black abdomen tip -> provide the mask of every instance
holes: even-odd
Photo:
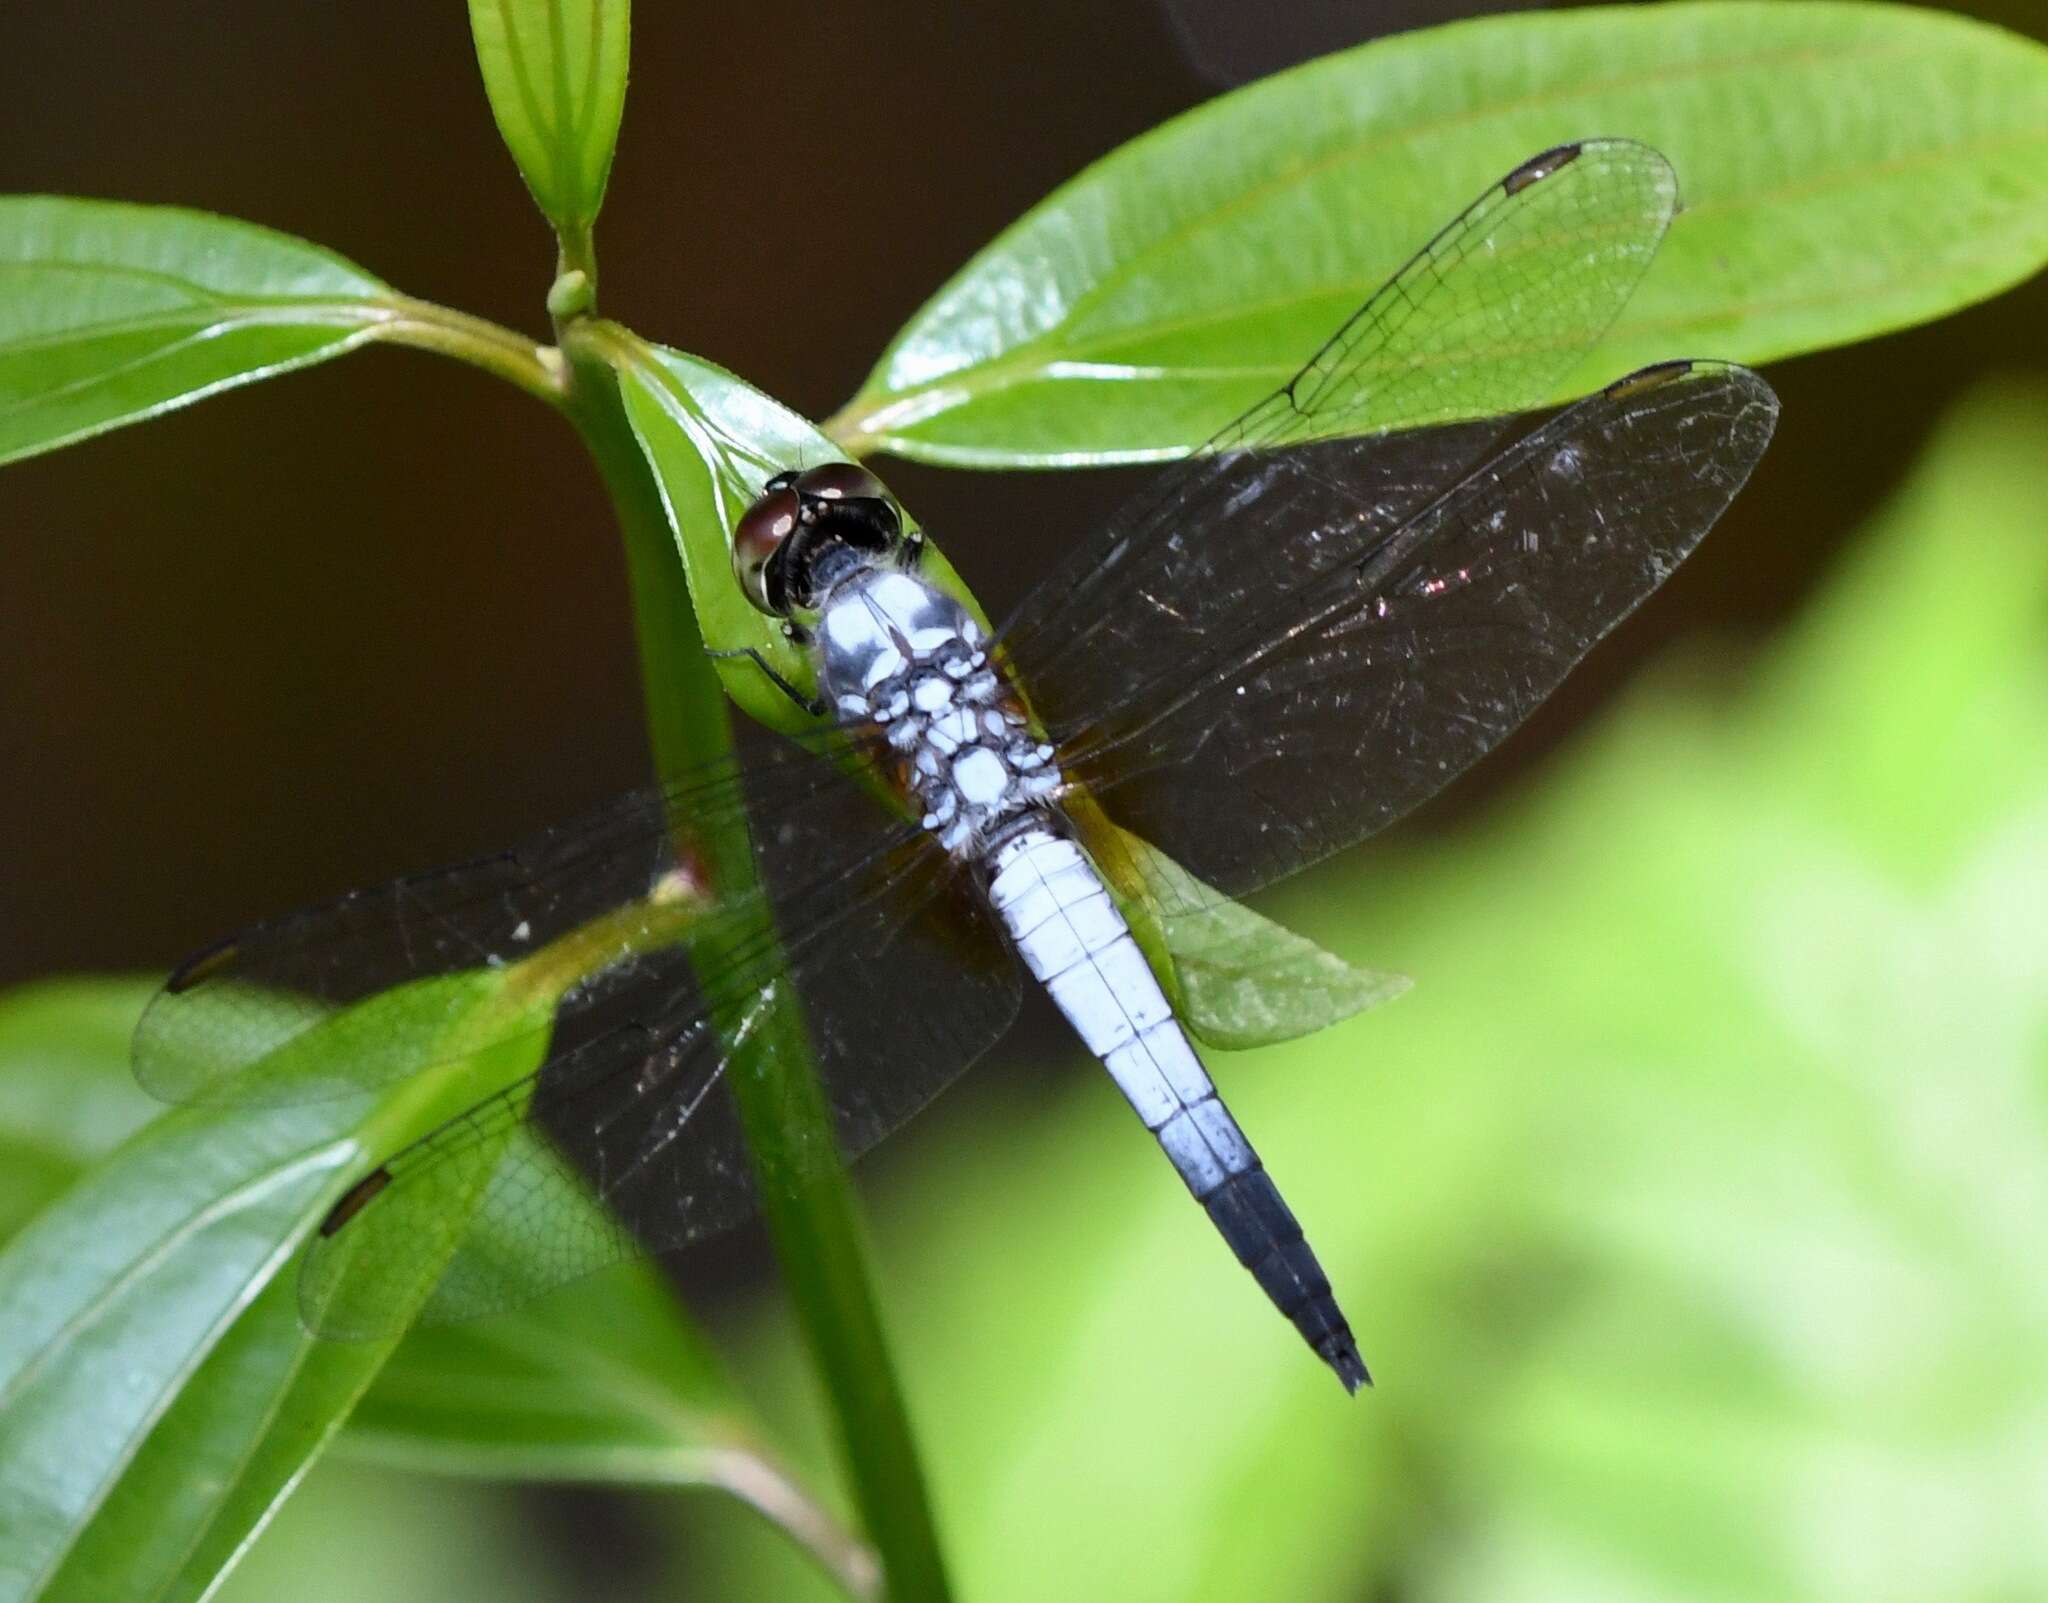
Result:
[[[1321,1355],[1334,1371],[1349,1393],[1354,1395],[1363,1387],[1372,1386],[1372,1378],[1354,1342],[1347,1331],[1341,1338],[1333,1338],[1321,1350]]]

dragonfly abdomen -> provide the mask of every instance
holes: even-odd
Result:
[[[1098,1057],[1245,1267],[1316,1351],[1353,1392],[1369,1378],[1325,1276],[1299,1225],[1233,1116],[1222,1102],[1093,864],[1075,842],[1049,825],[1019,830],[1000,845],[990,866],[989,896],[1019,952],[1088,1047]]]

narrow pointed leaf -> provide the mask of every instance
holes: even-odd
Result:
[[[469,12],[478,61],[496,123],[540,209],[565,236],[586,232],[598,214],[611,166],[625,98],[629,50],[629,0],[470,0]]]
[[[1970,20],[1896,4],[1704,2],[1497,17],[1378,41],[1230,93],[1129,143],[1056,191],[971,260],[897,335],[853,402],[827,426],[848,447],[971,466],[1078,465],[1180,454],[1288,377],[1352,309],[1489,183],[1539,149],[1592,136],[1629,136],[1661,150],[1675,167],[1685,204],[1645,282],[1600,347],[1550,401],[1663,357],[1708,356],[1756,362],[1867,338],[1945,314],[2029,277],[2048,259],[2048,47]]]
[[[1200,912],[1162,919],[1161,932],[1170,959],[1177,1012],[1200,1041],[1218,1049],[1239,1050],[1298,1038],[1398,997],[1411,987],[1405,976],[1358,967],[1242,904],[1217,897],[1164,853],[1127,834],[1150,879],[1174,890],[1173,903],[1200,907]]]
[[[228,1485],[191,1480],[193,1458],[236,1457],[262,1440],[279,1377],[291,1367],[279,1344],[300,1342],[295,1319],[272,1321],[271,1384],[252,1383],[237,1334],[249,1318],[265,1321],[265,1293],[360,1155],[332,1108],[230,1124],[185,1111],[161,1118],[70,1190],[0,1253],[0,1415],[7,1423],[0,1455],[0,1596],[107,1600],[158,1597],[184,1567],[179,1544],[202,1542],[214,1509],[238,1495]],[[102,1523],[155,1533],[147,1548],[110,1552],[97,1535]],[[351,1367],[365,1358],[364,1348],[332,1348],[311,1356],[322,1369]]]
[[[0,1002],[0,1143],[36,1141],[49,1156],[61,1194],[0,1255],[0,1596],[116,1603],[204,1597],[336,1431],[391,1354],[395,1343],[313,1341],[300,1326],[296,1254],[336,1196],[377,1156],[440,1116],[462,1087],[403,1085],[378,1101],[360,1097],[226,1118],[191,1108],[167,1112],[102,1158],[144,1102],[128,1074],[128,1040],[146,992],[131,981],[37,987]],[[514,1315],[468,1336],[422,1337],[425,1374],[437,1373],[434,1341],[493,1343],[525,1354],[524,1384],[549,1390],[554,1407],[502,1410],[490,1452],[479,1452],[477,1417],[415,1408],[408,1433],[414,1450],[448,1470],[497,1475],[579,1474],[659,1484],[705,1483],[733,1491],[787,1525],[837,1572],[857,1575],[860,1557],[784,1470],[770,1461],[686,1318],[645,1273],[579,1289],[575,1315],[635,1355],[612,1370],[573,1350],[556,1311]],[[603,1381],[623,1372],[636,1378],[639,1437],[604,1456],[598,1426],[624,1431],[625,1387]],[[431,1031],[451,1029],[444,995],[419,1005]],[[582,1417],[579,1455],[565,1455],[560,1419]],[[394,1033],[408,1028],[400,1004],[380,997],[378,1015]],[[60,1073],[71,1090],[69,1123],[48,1093]],[[503,1078],[521,1066],[509,1059],[464,1070]],[[489,1006],[495,989],[483,975],[476,1005]],[[522,1050],[529,1060],[545,1036],[529,1035]]]
[[[426,1087],[408,1085],[379,1104],[363,1096],[228,1118],[190,1107],[163,1114],[90,1170],[0,1252],[0,1417],[8,1422],[0,1459],[0,1595],[84,1601],[201,1597],[332,1434],[393,1343],[313,1343],[300,1329],[292,1263],[334,1199],[372,1160],[441,1111]],[[126,1043],[104,1056],[94,1077],[105,1083],[126,1072]],[[259,1040],[274,1025],[253,995],[241,1015]],[[425,1014],[423,1041],[447,1031],[442,1009]],[[517,1072],[485,1055],[478,1072]],[[406,1027],[396,1008],[384,1009],[393,1030]]]
[[[28,456],[190,403],[215,392],[336,356],[375,336],[404,315],[401,298],[379,281],[330,251],[249,223],[187,210],[78,199],[0,196],[0,463]]]

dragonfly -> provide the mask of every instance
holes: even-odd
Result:
[[[1776,425],[1774,393],[1745,367],[1702,359],[1659,362],[1560,408],[1548,404],[1642,278],[1677,207],[1672,169],[1648,146],[1609,138],[1554,147],[1516,166],[1423,246],[1274,392],[1150,481],[991,630],[925,571],[923,536],[865,466],[826,461],[769,477],[732,532],[735,582],[809,657],[816,693],[753,661],[815,719],[801,732],[624,797],[515,849],[260,923],[180,964],[140,1020],[134,1066],[149,1091],[175,1102],[257,1107],[366,1093],[452,1103],[339,1197],[301,1267],[300,1312],[315,1334],[351,1339],[510,1307],[621,1257],[682,1247],[746,1218],[759,1200],[732,1083],[748,1052],[803,1051],[817,1072],[839,1147],[855,1157],[901,1125],[1006,1031],[1028,977],[1048,993],[1260,1288],[1350,1392],[1370,1381],[1357,1341],[1299,1221],[1219,1093],[1125,911],[1136,897],[1167,932],[1367,837],[1433,795],[1507,736],[1694,548],[1748,478]],[[720,885],[709,842],[745,841],[754,872]],[[451,1064],[510,1064],[473,1097]]]

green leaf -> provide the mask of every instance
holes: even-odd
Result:
[[[379,1105],[361,1096],[228,1118],[188,1107],[162,1115],[87,1174],[0,1252],[0,1413],[9,1424],[0,1466],[0,1592],[56,1599],[201,1597],[335,1429],[393,1342],[313,1343],[300,1328],[295,1277],[282,1273],[340,1192],[378,1155],[435,1115],[430,1088],[408,1084]],[[236,1017],[256,1043],[273,1038],[278,1016],[299,1017],[290,1000],[249,995]],[[444,1007],[426,1007],[416,1037],[429,1040],[462,1025]],[[119,1034],[98,1073],[103,1084],[126,1062],[126,1031]],[[401,1010],[386,1005],[382,1016],[403,1030]]]
[[[1755,362],[1867,338],[1948,313],[2028,277],[2048,258],[2048,48],[1979,23],[1898,5],[1742,1],[1498,17],[1374,42],[1229,94],[1129,143],[1060,188],[982,251],[913,317],[829,431],[848,447],[970,466],[1055,466],[1172,456],[1190,448],[1291,375],[1357,305],[1460,209],[1522,159],[1555,143],[1626,135],[1661,150],[1676,169],[1686,203],[1648,277],[1590,360],[1529,405],[1583,390],[1653,359],[1701,355]],[[1457,352],[1464,363],[1515,357],[1474,344]]]
[[[403,1603],[446,1598],[455,1603],[564,1603],[557,1548],[547,1521],[536,1519],[532,1500],[513,1489],[480,1483],[421,1484],[420,1478],[347,1463],[332,1455],[317,1465],[208,1603],[359,1603],[371,1598]]]
[[[230,388],[331,358],[371,340],[412,346],[465,360],[557,406],[565,404],[560,372],[531,340],[480,319],[401,295],[333,252],[253,224],[184,209],[65,198],[0,196],[0,464],[155,416]]]
[[[0,197],[0,463],[31,455],[181,406],[219,391],[338,355],[362,343],[400,315],[400,300],[387,286],[329,251],[252,224],[180,209],[62,198]]]
[[[754,1507],[804,1545],[848,1594],[869,1596],[879,1579],[872,1558],[776,1459],[697,1327],[685,1317],[672,1289],[648,1265],[625,1266],[538,1304],[518,1317],[417,1329],[400,1348],[353,1414],[340,1446],[348,1457],[408,1469],[507,1480],[581,1481],[646,1486],[697,1486],[722,1490]]]
[[[360,1096],[226,1117],[190,1108],[165,1113],[75,1182],[0,1254],[0,1595],[89,1601],[203,1596],[328,1441],[392,1351],[394,1341],[316,1342],[301,1329],[295,1255],[337,1196],[374,1161],[439,1118],[479,1073],[502,1080],[539,1052],[546,1036],[529,1031],[504,1052],[396,1087],[380,1100]],[[574,1317],[635,1343],[640,1381],[652,1387],[657,1347],[677,1359],[667,1396],[642,1399],[668,1429],[669,1462],[622,1454],[611,1465],[620,1477],[684,1482],[689,1430],[705,1426],[703,1483],[734,1488],[850,1574],[860,1558],[781,1468],[761,1453],[729,1391],[709,1397],[702,1344],[673,1305],[657,1320],[648,1280],[579,1287]],[[26,991],[0,1008],[0,1116],[26,1136],[58,1129],[49,1146],[75,1168],[134,1110],[134,1094],[118,1096],[141,987],[82,984]],[[574,1353],[556,1311],[506,1318],[472,1339],[528,1352],[528,1367],[566,1399],[591,1392],[594,1365]],[[392,1033],[425,1041],[459,1036],[467,1016],[451,1011],[447,987],[418,987],[363,1004]],[[560,1451],[559,1434],[533,1409],[508,1412],[488,1473],[514,1473],[521,1431],[538,1431],[537,1455]],[[38,1078],[62,1073],[75,1087],[74,1125],[58,1126]],[[294,1059],[315,1083],[336,1071],[303,1046]],[[447,1468],[473,1449],[474,1420],[443,1453]],[[622,1407],[617,1390],[582,1405],[593,1422]],[[276,1020],[247,1009],[254,1044],[274,1037]],[[307,1034],[345,1052],[358,1032],[337,1028]],[[497,988],[482,976],[471,1009],[496,1005]],[[432,1435],[432,1419],[415,1418],[415,1445]],[[678,1398],[703,1400],[694,1416]]]
[[[146,982],[61,980],[24,987],[0,999],[0,1243],[12,1237],[24,1223],[159,1110],[136,1086],[126,1067],[128,1041],[141,1006],[151,988]]]
[[[1160,924],[1170,961],[1176,1011],[1201,1042],[1220,1049],[1241,1050],[1305,1036],[1402,995],[1412,984],[1406,977],[1357,967],[1300,935],[1209,889],[1166,855],[1136,837],[1126,835],[1150,880],[1166,892],[1163,903],[1196,911],[1161,916]]]
[[[226,1512],[250,1493],[234,1479],[194,1478],[191,1459],[235,1463],[262,1439],[290,1362],[277,1343],[300,1341],[287,1287],[282,1321],[264,1293],[361,1157],[339,1110],[330,1107],[231,1122],[182,1111],[158,1120],[70,1190],[0,1253],[0,1411],[8,1425],[0,1460],[0,1595],[99,1600],[158,1596],[183,1571],[184,1548],[202,1545],[216,1511]],[[321,1347],[300,1391],[350,1384],[334,1375],[371,1357],[366,1347]],[[271,1375],[252,1380],[238,1334],[251,1318],[267,1323],[274,1337],[259,1353]],[[153,1532],[144,1550],[127,1552],[97,1536],[103,1519],[126,1533]],[[279,1478],[239,1512],[244,1534],[286,1484]]]
[[[478,61],[497,126],[538,206],[568,242],[586,236],[599,211],[610,171],[625,98],[630,46],[628,0],[470,0],[469,12]]]
[[[136,1422],[141,1435],[126,1464],[107,1464],[103,1502],[78,1517],[75,1543],[36,1596],[47,1603],[198,1600],[208,1596],[332,1435],[351,1404],[389,1353],[392,1344],[315,1342],[300,1328],[295,1277],[281,1271],[255,1291],[188,1375],[164,1381],[151,1369],[150,1382],[163,1386],[161,1415]],[[201,1344],[182,1347],[170,1340],[168,1354],[198,1356]],[[157,1305],[148,1294],[136,1309]]]

